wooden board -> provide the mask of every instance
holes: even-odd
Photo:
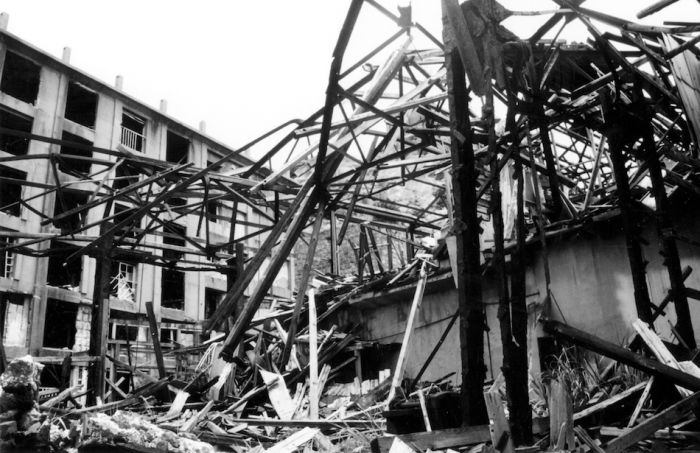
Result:
[[[406,444],[411,445],[422,451],[429,449],[435,450],[459,447],[464,446],[473,445],[490,441],[490,431],[488,425],[480,425],[463,428],[458,428],[406,434],[395,436],[387,436],[376,438],[371,441],[372,453],[388,453],[393,442],[396,437],[400,438]]]

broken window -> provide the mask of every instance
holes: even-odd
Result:
[[[115,177],[117,178],[114,180],[113,187],[115,189],[120,189],[128,186],[135,183],[139,181],[139,176],[131,173],[131,171],[122,164],[117,167]]]
[[[7,51],[4,62],[2,78],[0,82],[0,90],[22,101],[32,104],[37,99],[40,81],[40,66],[25,58],[13,52]]]
[[[210,318],[214,313],[216,309],[219,305],[223,299],[226,293],[212,288],[207,287],[205,290],[205,318]]]
[[[71,290],[77,291],[81,282],[82,270],[82,257],[76,257],[69,261],[66,259],[72,254],[79,249],[79,247],[58,241],[52,241],[50,249],[51,253],[48,262],[47,284],[53,286],[60,287]]]
[[[131,215],[132,215],[135,209],[124,204],[116,203],[114,206],[114,223],[118,224],[127,219]],[[135,238],[140,231],[140,219],[134,219],[120,229],[120,235],[124,235],[127,237]]]
[[[47,299],[46,314],[46,320],[45,324],[43,346],[53,348],[72,348],[75,342],[76,330],[76,324],[78,308],[78,304],[70,303],[52,299]]]
[[[167,132],[166,161],[174,163],[187,163],[190,141],[183,137],[170,131]]]
[[[62,145],[60,150],[61,158],[59,160],[58,167],[61,171],[78,176],[77,173],[82,173],[86,174],[90,172],[92,161],[92,151],[79,145],[92,146],[91,142],[80,137],[64,131],[62,137],[63,140],[72,143]],[[74,144],[79,146],[72,146]]]
[[[21,114],[7,109],[0,108],[0,127],[10,129],[24,133],[31,133],[32,129],[32,119]],[[0,133],[0,150],[15,155],[24,155],[28,153],[29,145],[30,140],[26,138],[15,135],[4,133]]]
[[[26,181],[27,177],[27,173],[10,167],[0,166],[0,211],[5,212],[6,214],[19,217],[21,212],[22,185],[22,181]]]
[[[88,201],[88,193],[75,190],[68,190],[64,189],[56,197],[54,209],[54,217],[83,205]],[[55,227],[59,228],[63,231],[70,231],[75,230],[83,226],[87,215],[87,209],[70,215],[61,219],[55,220],[53,223]]]
[[[207,201],[207,218],[210,222],[217,223],[222,219],[223,204],[220,201],[217,200],[213,201]]]
[[[1,253],[2,255],[0,262],[0,277],[7,278],[12,278],[15,265],[15,254],[10,250],[6,250]],[[4,248],[12,245],[15,239],[4,236],[0,236],[0,248]]]
[[[184,309],[185,279],[185,272],[175,269],[177,262],[183,258],[183,252],[166,248],[163,252],[163,259],[167,266],[171,266],[162,268],[161,289],[161,306],[171,308],[180,309]],[[183,238],[186,232],[184,227],[177,225],[170,225],[163,238],[163,244],[168,245],[182,247],[186,246]]]
[[[69,83],[64,117],[69,120],[94,130],[98,100],[98,95],[77,82]]]
[[[146,120],[143,118],[125,109],[124,109],[122,114],[120,143],[131,150],[141,152],[145,150],[145,128]]]
[[[111,288],[110,295],[123,300],[127,300],[132,302],[136,302],[137,272],[137,267],[136,263],[121,261],[115,261],[112,266]]]
[[[178,333],[177,329],[169,328],[160,328],[160,342],[163,344],[173,344],[177,342],[178,337]]]

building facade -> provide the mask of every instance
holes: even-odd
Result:
[[[60,60],[7,33],[7,16],[3,16],[0,38],[0,222],[2,245],[37,238],[24,252],[4,250],[0,278],[1,311],[5,350],[9,358],[27,353],[37,356],[59,356],[88,350],[96,259],[85,254],[77,256],[82,244],[71,240],[40,240],[72,229],[87,238],[100,235],[99,220],[112,215],[116,221],[133,207],[121,200],[54,220],[56,216],[92,201],[100,183],[122,188],[144,177],[112,166],[120,156],[92,153],[72,143],[110,150],[118,150],[173,164],[191,163],[193,168],[205,168],[234,150],[165,114],[165,102],[156,110],[123,93],[119,76],[114,87],[102,82],[70,65],[68,48]],[[118,348],[126,343],[133,347],[150,341],[144,303],[153,302],[156,317],[161,323],[161,340],[166,344],[182,346],[197,345],[201,322],[212,312],[227,290],[226,276],[220,271],[186,271],[158,266],[143,261],[136,254],[115,254],[110,281],[110,347]],[[210,245],[229,242],[233,201],[223,199],[208,206],[204,228],[199,214],[178,215],[168,210],[162,217],[178,235],[165,232],[145,235],[140,241],[154,245],[161,258],[190,263],[193,269],[213,258],[189,252],[194,248],[181,237],[202,240],[207,233]],[[241,202],[236,211],[235,237],[242,238],[271,221]],[[288,262],[275,283],[273,295],[290,298],[293,284],[293,261]],[[215,170],[223,174],[253,163],[242,153]],[[263,233],[245,241],[245,253],[250,256],[265,237]],[[158,244],[176,246],[158,251]],[[62,190],[52,190],[58,180]],[[48,140],[31,139],[38,135]]]

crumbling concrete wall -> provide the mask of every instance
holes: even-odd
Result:
[[[633,287],[624,236],[616,221],[610,221],[548,242],[548,257],[552,280],[551,291],[554,297],[551,306],[551,317],[615,343],[623,344],[632,333],[631,323],[637,318]],[[348,321],[358,322],[362,327],[362,338],[385,343],[401,343],[415,284],[400,291],[393,290],[364,295],[361,303],[354,303],[345,315]],[[422,303],[406,369],[406,377],[415,376],[441,335],[458,306],[457,293],[449,274],[441,288],[431,290],[429,285]],[[531,371],[536,374],[540,371],[537,338],[543,335],[536,320],[542,312],[546,292],[543,257],[541,249],[531,249],[527,269],[527,297],[529,325],[528,343]],[[495,284],[487,274],[483,282],[486,319],[489,330],[485,339],[485,359],[489,377],[497,375],[502,364],[502,350],[498,317],[498,300]],[[643,236],[650,242],[645,248],[645,257],[648,261],[647,278],[652,302],[660,303],[670,288],[667,271],[658,252],[654,219],[646,223]],[[458,323],[450,333],[424,376],[427,380],[439,378],[453,371],[457,373],[452,380],[459,383],[460,357]],[[694,270],[686,281],[688,287],[700,289],[700,247],[679,242],[682,267],[691,266]],[[676,212],[677,233],[700,242],[700,216],[693,210],[679,208]],[[671,303],[666,310],[666,315],[657,319],[656,326],[661,338],[674,340],[668,321],[675,323],[676,317],[674,307]],[[690,300],[690,309],[694,324],[696,341],[700,342],[700,303]]]

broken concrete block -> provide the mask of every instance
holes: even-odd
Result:
[[[0,377],[0,387],[2,387],[2,392],[0,395],[0,413],[12,410],[17,410],[26,412],[32,409],[37,401],[40,375],[43,365],[35,363],[30,355],[18,358],[11,361],[5,371]]]

